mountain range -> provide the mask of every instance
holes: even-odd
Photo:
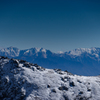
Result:
[[[66,71],[62,71],[59,69],[54,69],[56,70],[44,68],[36,64],[34,64],[27,62],[23,60],[14,59],[10,59],[6,57],[0,56],[0,100],[100,100],[100,76],[80,76],[72,74]]]
[[[9,48],[4,48],[0,49],[0,56],[4,56],[6,57],[25,60],[31,63],[33,63],[37,64],[46,68],[55,69],[60,69],[65,71],[66,70],[74,74],[82,75],[86,75],[90,76],[99,75],[100,73],[100,48],[95,47],[89,48],[80,48],[73,50],[67,51],[69,52],[64,52],[56,53],[52,52],[49,50],[42,48],[33,48],[22,50],[19,49],[15,47],[7,47]]]

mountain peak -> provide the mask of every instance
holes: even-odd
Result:
[[[90,54],[97,53],[95,54],[99,53],[100,51],[100,48],[92,47],[90,48],[79,48],[72,50],[71,50],[68,52],[67,53],[71,55],[79,56],[84,53],[86,53]],[[98,52],[98,51],[99,51],[99,52]]]
[[[14,47],[11,46],[11,47],[4,48],[0,49],[0,55],[5,56],[11,57],[15,57],[19,55],[20,50],[18,48]]]
[[[9,47],[6,48],[8,49],[18,49],[18,48],[11,46]]]
[[[41,48],[40,51],[46,53],[47,50],[43,48]]]

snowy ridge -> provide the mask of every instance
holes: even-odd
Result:
[[[99,52],[100,54],[100,48],[93,47],[91,48],[80,48],[72,50],[68,52],[65,53],[68,53],[70,55],[74,55],[79,56],[84,53],[92,54],[93,55],[98,55]],[[97,56],[97,57],[98,57],[99,56]]]
[[[89,77],[74,75],[66,71],[65,72],[58,69],[52,70],[54,69],[46,69],[36,64],[32,64],[23,60],[11,59],[6,58],[4,57],[0,57],[0,100],[100,100],[100,77],[98,76],[93,77]]]
[[[43,48],[33,48],[29,49],[21,50],[15,47],[11,47],[13,46],[6,48],[1,48],[0,51],[0,55],[4,56],[2,55],[6,56],[15,57],[19,56],[21,51],[24,53],[22,54],[26,54],[25,55],[30,53],[32,56],[33,53],[37,53],[42,52],[46,53],[47,50]]]
[[[23,52],[23,54],[28,55],[32,55],[40,53],[40,52],[45,53],[45,57],[48,50],[43,48],[34,48],[23,50],[19,50],[18,48],[14,47],[7,47],[9,48],[4,48],[0,49],[0,55],[2,56],[6,56],[15,57],[20,56],[20,52]],[[68,51],[69,52],[65,52],[59,51],[58,53],[54,53],[58,55],[60,54],[64,55],[64,54],[76,56],[80,56],[84,53],[85,53],[89,54],[94,55],[99,58],[100,50],[100,48],[93,47],[91,48],[80,48]]]
[[[54,69],[59,68],[57,69],[62,69],[63,71],[67,69],[70,72],[74,74],[82,75],[86,75],[90,76],[90,75],[94,76],[95,75],[99,75],[100,73],[100,48],[95,48],[97,47],[91,48],[80,48],[73,50],[72,50],[68,52],[64,52],[54,53],[49,50],[42,48],[32,48],[23,50],[19,50],[18,48],[12,47],[10,47],[6,48],[0,49],[0,56],[4,56],[6,57],[18,59],[22,59],[32,63],[39,63],[37,64],[46,68]],[[79,71],[82,70],[82,72]]]
[[[19,56],[20,50],[18,48],[12,47],[7,47],[9,48],[4,48],[0,49],[0,55],[5,56],[11,57],[15,57]]]
[[[0,49],[0,55],[2,56],[6,56],[15,57],[20,56],[20,52],[23,52],[23,54],[27,55],[31,54],[29,55],[34,55],[34,54],[42,52],[43,53],[45,53],[45,56],[48,50],[43,48],[34,48],[22,50],[17,49],[19,48],[13,47],[7,47],[9,48],[4,48]],[[60,51],[57,53],[53,53],[59,55],[60,54],[64,55],[64,54],[76,56],[80,56],[84,53],[85,53],[89,54],[94,55],[99,58],[100,50],[100,48],[93,47],[91,48],[80,48],[68,51],[69,52],[64,52]]]

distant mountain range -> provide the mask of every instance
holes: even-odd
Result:
[[[32,63],[37,63],[37,64],[46,68],[55,69],[67,70],[72,73],[74,74],[83,75],[99,75],[100,73],[100,48],[95,48],[97,47],[91,48],[80,48],[66,52],[56,53],[54,53],[49,50],[42,48],[34,48],[22,50],[17,49],[19,48],[13,47],[7,47],[9,48],[4,48],[0,49],[0,56],[6,56],[10,58],[22,59]]]

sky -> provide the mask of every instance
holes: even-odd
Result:
[[[72,50],[78,48],[100,47],[100,0],[0,0],[0,47],[7,47],[12,46],[16,47],[20,49],[26,49],[34,47],[48,49],[54,52],[63,51],[67,51]]]

